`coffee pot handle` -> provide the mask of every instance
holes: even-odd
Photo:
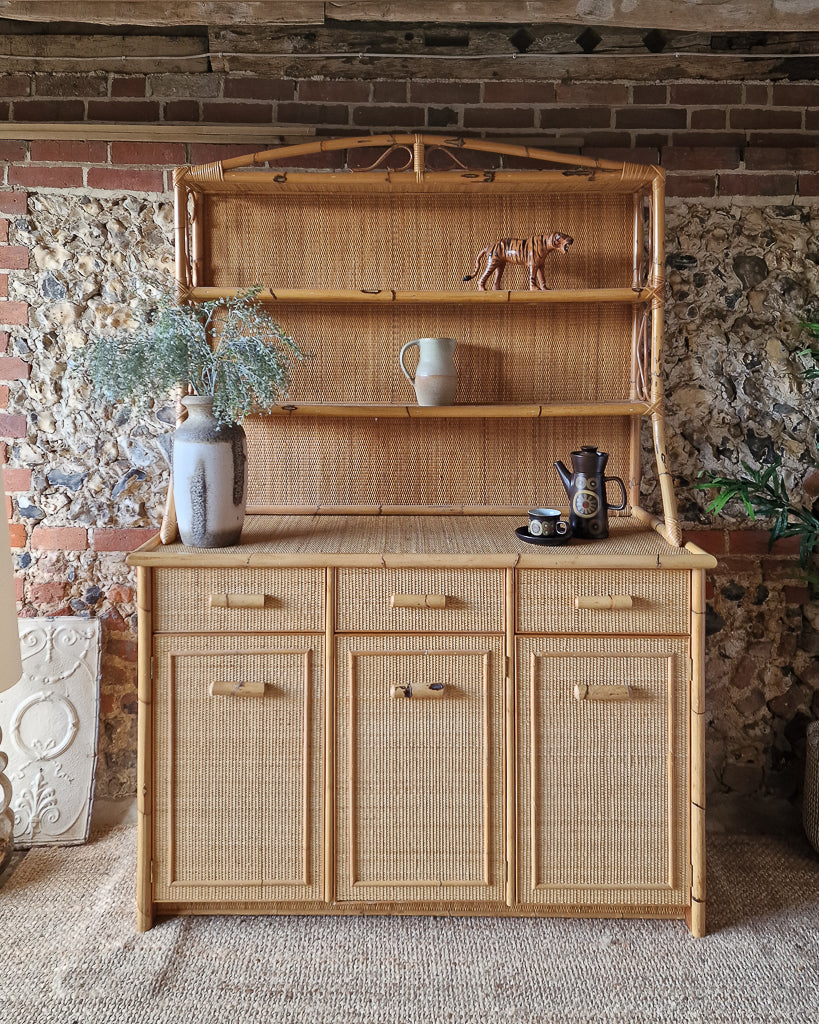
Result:
[[[419,346],[420,349],[418,339],[407,342],[400,351],[399,358],[399,364],[404,374],[410,383],[414,386],[416,380],[410,374],[407,369],[404,362],[404,354],[411,346]]]
[[[604,477],[604,486],[610,482],[613,482],[618,484],[621,490],[622,499],[621,503],[616,505],[609,502],[606,495],[606,502],[609,510],[625,510],[627,503],[627,498],[625,486],[622,480],[618,477]]]

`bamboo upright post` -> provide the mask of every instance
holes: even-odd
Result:
[[[705,569],[694,569],[691,574],[692,580],[692,670],[690,704],[691,710],[690,717],[691,863],[692,869],[690,909],[686,919],[692,935],[702,937],[706,934],[705,823],[705,634]]]
[[[152,631],[151,568],[137,566],[138,640],[138,737],[137,770],[137,927],[140,932],[148,931],[153,924],[152,859],[153,788],[152,783],[153,740],[152,663]]]

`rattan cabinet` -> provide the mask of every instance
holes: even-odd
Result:
[[[248,419],[251,506],[239,546],[214,551],[184,548],[171,529],[130,557],[138,572],[140,651],[138,907],[140,928],[166,913],[437,913],[684,918],[694,934],[704,934],[703,652],[704,574],[715,559],[682,540],[666,453],[662,382],[663,280],[663,183],[661,170],[484,142],[412,135],[316,142],[176,172],[177,276],[181,294],[193,303],[255,285],[309,357],[295,367],[290,398],[267,416]],[[606,539],[535,548],[515,537],[529,507],[566,504],[553,461],[593,441],[610,451],[608,471],[626,480],[629,504]],[[493,239],[557,230],[575,238],[570,255],[549,257],[546,291],[534,291],[509,267],[503,291],[481,291],[461,280]],[[396,361],[402,345],[415,337],[455,337],[458,392],[453,406],[420,408]],[[642,421],[651,425],[661,515],[640,507]],[[346,152],[346,167],[320,172],[290,171],[305,157],[333,162]]]

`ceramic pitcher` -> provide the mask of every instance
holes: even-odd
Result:
[[[453,360],[456,340],[449,338],[421,338],[410,341],[402,347],[399,357],[399,362],[403,372],[415,389],[417,399],[419,406],[440,406],[453,404],[457,387],[457,374]],[[404,360],[405,353],[413,346],[417,346],[419,350],[419,359],[414,377],[407,370]]]

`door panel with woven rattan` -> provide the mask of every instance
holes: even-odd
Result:
[[[503,639],[498,636],[339,636],[337,643],[336,899],[340,901],[442,903],[504,901]]]
[[[542,906],[577,905],[674,907],[687,904],[690,893],[688,859],[687,743],[689,650],[687,639],[577,638],[561,640],[554,638],[518,638],[517,645],[518,769],[518,902]]]
[[[155,827],[154,895],[157,902],[297,901],[322,899],[323,638],[315,635],[182,637],[170,635],[155,639],[154,749]]]

